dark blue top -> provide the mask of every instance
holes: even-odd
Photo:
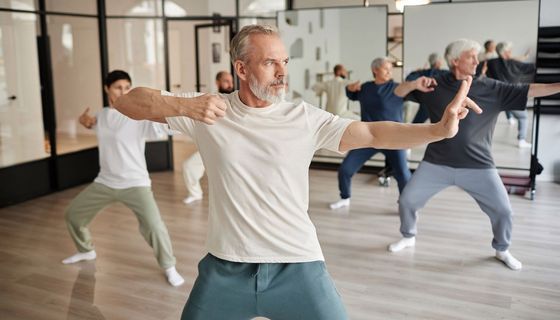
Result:
[[[391,80],[383,84],[377,86],[372,80],[361,85],[361,90],[357,92],[350,92],[346,90],[347,97],[351,100],[360,102],[361,112],[361,120],[365,122],[384,121],[390,121],[403,122],[403,98],[399,97],[394,94],[394,89],[399,85]]]

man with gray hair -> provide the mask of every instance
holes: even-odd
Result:
[[[392,122],[362,122],[343,119],[304,102],[294,103],[285,101],[288,54],[276,30],[268,26],[251,25],[243,28],[232,40],[230,49],[232,62],[239,81],[239,90],[229,94],[216,95],[189,93],[176,96],[159,90],[138,87],[117,101],[116,107],[131,118],[166,122],[173,129],[190,134],[197,144],[206,168],[209,184],[209,219],[207,241],[208,254],[199,262],[199,273],[182,315],[182,319],[250,319],[259,316],[275,319],[337,320],[348,319],[343,304],[327,271],[315,229],[308,215],[309,166],[316,150],[323,148],[338,152],[361,148],[402,149],[451,137],[457,133],[459,120],[465,117],[469,107],[480,113],[479,108],[466,97],[472,78],[465,81],[439,123],[424,125],[408,125]]]
[[[534,64],[530,63],[523,63],[512,56],[512,48],[513,44],[510,42],[500,42],[496,47],[499,57],[495,59],[487,60],[485,68],[486,70],[485,75],[490,78],[509,83],[528,83],[532,82],[536,68]],[[526,141],[528,126],[528,114],[526,110],[512,110],[510,111],[506,111],[506,115],[509,121],[513,117],[518,120],[518,125],[517,146],[520,148],[530,148],[531,144]]]
[[[429,144],[423,160],[400,196],[399,207],[402,239],[390,245],[387,249],[392,252],[415,246],[417,227],[418,210],[422,208],[433,195],[450,186],[458,186],[474,198],[480,207],[490,218],[493,234],[492,246],[496,251],[494,256],[515,271],[522,268],[521,262],[514,258],[508,250],[511,242],[512,222],[512,210],[505,187],[502,183],[494,164],[491,151],[492,136],[499,112],[506,110],[525,110],[528,97],[540,97],[560,92],[560,83],[550,84],[510,84],[483,77],[473,80],[468,96],[485,111],[480,115],[470,114],[461,122],[461,129],[455,137]],[[428,93],[415,91],[412,83],[405,82],[395,89],[395,94],[428,106],[431,122],[441,121],[446,106],[453,98],[455,92],[464,79],[470,78],[475,72],[479,62],[477,58],[480,46],[476,41],[462,39],[453,42],[447,46],[445,56],[451,72],[434,77],[437,85],[434,91]]]
[[[361,115],[361,120],[365,122],[388,121],[403,122],[403,99],[393,93],[398,84],[392,80],[393,65],[387,57],[381,57],[373,60],[371,64],[371,69],[374,80],[362,84],[358,81],[346,86],[346,95],[351,101],[360,101]],[[338,180],[340,195],[340,199],[329,205],[332,210],[350,206],[351,188],[351,181],[353,176],[371,157],[380,152],[384,154],[387,163],[392,168],[393,174],[398,183],[399,193],[403,190],[411,175],[407,162],[405,150],[392,150],[372,148],[361,148],[349,152],[338,169]],[[432,79],[421,77],[415,81],[416,89],[427,92],[431,90]]]
[[[448,71],[441,69],[442,64],[442,60],[441,56],[437,53],[433,53],[428,56],[429,69],[420,70],[412,72],[406,77],[405,81],[412,81],[417,79],[423,76],[431,78]],[[420,104],[417,112],[412,121],[412,123],[424,123],[429,117],[427,107],[421,104]]]

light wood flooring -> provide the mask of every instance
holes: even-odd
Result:
[[[310,170],[310,215],[316,226],[329,271],[335,281],[351,319],[560,319],[560,184],[539,183],[535,202],[516,196],[510,197],[515,211],[512,253],[524,263],[524,269],[518,272],[510,270],[493,258],[490,224],[487,218],[464,192],[451,188],[437,195],[422,212],[416,249],[393,254],[386,251],[387,244],[399,238],[396,200],[398,193],[395,182],[388,188],[378,186],[376,176],[360,174],[354,178],[352,205],[348,210],[330,211],[326,205],[338,197],[336,172]],[[187,281],[182,287],[174,288],[168,285],[149,248],[140,235],[134,215],[125,207],[119,204],[107,208],[90,224],[98,255],[98,260],[63,266],[59,261],[75,251],[64,224],[64,208],[85,186],[77,187],[0,210],[0,319],[178,319],[197,274],[197,262],[205,254],[204,243],[207,225],[207,200],[186,207],[181,201],[186,194],[179,165],[175,172],[152,173],[154,192],[171,237],[178,262],[177,267]],[[185,156],[193,149],[183,148],[176,153]],[[206,178],[202,183],[206,191]],[[184,158],[178,157],[176,165]]]

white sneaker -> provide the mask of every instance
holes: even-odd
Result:
[[[183,203],[186,204],[190,204],[194,202],[198,201],[202,199],[202,196],[199,197],[189,196],[183,200]]]
[[[329,206],[331,210],[334,210],[349,206],[350,204],[350,198],[346,198],[348,199],[341,199],[336,202],[330,204]]]
[[[516,123],[514,118],[512,117],[513,118],[509,118],[508,121],[509,125],[513,126]]]
[[[522,139],[520,140],[518,140],[518,148],[531,148],[532,144]]]

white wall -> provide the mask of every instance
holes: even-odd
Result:
[[[560,26],[560,1],[556,0],[541,0],[541,5],[540,26],[544,27],[553,26]]]

